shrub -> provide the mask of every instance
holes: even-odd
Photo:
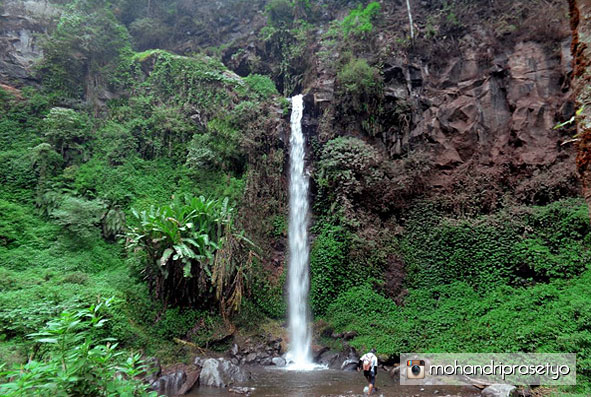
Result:
[[[96,227],[99,225],[105,210],[105,204],[98,200],[88,200],[81,198],[69,196],[64,196],[58,205],[58,207],[50,212],[50,216],[54,219],[56,223],[63,227],[69,232],[71,237],[76,237],[87,238],[97,231]]]
[[[587,270],[579,279],[567,281],[556,280],[548,284],[540,284],[527,288],[500,286],[480,294],[465,283],[461,282],[429,288],[410,289],[402,307],[375,292],[367,285],[353,288],[343,293],[328,308],[326,318],[336,332],[356,331],[357,335],[349,344],[358,349],[376,347],[379,353],[393,356],[406,351],[429,352],[586,352],[591,336],[586,324],[591,320],[590,283],[591,271]],[[577,375],[587,379],[591,374],[589,359],[583,353],[583,359],[577,361]]]
[[[352,35],[360,37],[367,37],[367,35],[373,31],[373,24],[380,12],[381,7],[378,2],[371,2],[364,8],[361,4],[355,9],[350,12],[342,21],[341,26],[345,37]]]
[[[104,308],[110,306],[110,300],[106,300],[98,304],[82,310],[62,312],[59,317],[51,321],[40,331],[30,335],[39,346],[44,346],[37,361],[32,357],[24,366],[0,372],[0,379],[5,380],[0,386],[0,391],[3,396],[20,396],[75,395],[98,396],[122,395],[137,396],[156,396],[156,392],[148,392],[148,386],[135,379],[147,370],[139,354],[128,354],[120,349],[113,339],[99,339],[97,334],[107,321],[104,317]]]
[[[267,76],[256,74],[252,74],[244,78],[244,79],[248,86],[258,95],[264,100],[269,98],[273,95],[278,95],[277,89],[273,81]]]
[[[90,123],[86,115],[75,111],[71,109],[55,107],[51,109],[49,113],[43,121],[44,135],[57,152],[61,154],[67,166],[77,160],[82,160],[84,155],[84,145],[90,138]]]
[[[162,300],[165,305],[203,307],[207,307],[213,302],[219,303],[223,311],[232,311],[239,308],[244,290],[249,260],[242,255],[245,249],[241,244],[248,241],[241,233],[235,233],[233,222],[233,208],[228,206],[228,199],[220,200],[207,200],[203,197],[186,197],[159,208],[152,206],[149,211],[138,212],[132,209],[134,223],[127,235],[127,246],[130,251],[139,250],[146,258],[144,272],[150,288],[158,299]]]
[[[337,75],[337,83],[338,81],[337,93],[344,112],[367,112],[373,109],[377,104],[383,93],[383,80],[380,74],[379,70],[369,65],[365,59],[357,59],[353,58],[341,68]]]
[[[545,207],[536,207],[526,210],[514,209],[478,219],[468,219],[457,221],[445,219],[431,206],[425,206],[414,210],[406,225],[406,232],[401,241],[401,249],[407,266],[408,282],[414,286],[431,287],[459,280],[464,280],[478,289],[488,289],[503,284],[519,285],[576,275],[583,271],[590,258],[588,235],[589,231],[587,207],[575,199],[557,202]]]
[[[316,205],[319,211],[332,215],[338,211],[345,211],[341,214],[347,222],[353,225],[359,220],[355,208],[373,208],[380,212],[389,207],[394,201],[391,196],[393,189],[389,177],[388,164],[374,147],[357,138],[351,137],[338,137],[326,143],[323,149],[318,162],[318,174],[317,181],[319,189]]]
[[[194,134],[191,142],[189,145],[187,157],[185,165],[193,171],[200,171],[204,169],[214,170],[219,169],[226,171],[233,171],[238,174],[242,173],[245,163],[245,158],[240,146],[242,138],[239,130],[233,127],[231,123],[223,119],[214,119],[209,122],[205,132]]]

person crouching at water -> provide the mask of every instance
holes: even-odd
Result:
[[[363,355],[360,359],[357,368],[358,372],[362,367],[364,375],[368,382],[368,395],[371,395],[375,387],[375,379],[377,374],[378,360],[377,356],[375,355],[376,349],[372,347],[371,351]]]

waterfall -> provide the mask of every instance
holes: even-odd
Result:
[[[308,179],[304,169],[305,149],[305,140],[302,132],[301,123],[303,112],[303,95],[296,95],[292,99],[290,150],[289,210],[289,225],[288,234],[289,246],[288,281],[290,346],[286,358],[295,369],[305,369],[313,365],[310,350],[311,340],[308,322],[309,318],[308,301],[309,280],[308,261],[309,255],[308,232]]]
[[[410,30],[411,40],[414,40],[414,32],[413,21],[410,3],[410,0],[406,0],[408,16],[409,20]]]

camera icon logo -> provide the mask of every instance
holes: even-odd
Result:
[[[407,379],[425,379],[425,360],[407,360]]]

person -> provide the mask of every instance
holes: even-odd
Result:
[[[368,395],[371,395],[375,388],[375,379],[377,374],[378,360],[376,354],[376,349],[372,348],[369,352],[363,355],[359,360],[357,370],[359,371],[362,367],[364,375],[368,382]]]

